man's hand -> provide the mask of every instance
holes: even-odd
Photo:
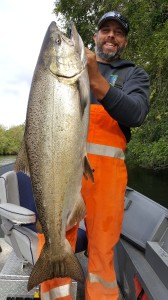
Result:
[[[95,53],[90,50],[87,48],[85,48],[86,53],[88,61],[88,72],[89,76],[90,84],[91,89],[97,99],[100,100],[104,98],[104,97],[107,93],[110,87],[110,85],[101,74],[99,70],[97,62]]]
[[[95,53],[90,50],[87,48],[85,48],[87,57],[88,65],[88,70],[90,81],[90,82],[95,80],[95,76],[99,73],[101,72],[99,71],[97,62]]]

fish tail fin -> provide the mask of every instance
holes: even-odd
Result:
[[[66,239],[65,242],[65,248],[62,250],[61,255],[56,256],[56,258],[54,258],[50,257],[49,253],[49,249],[45,244],[39,257],[30,275],[27,288],[29,292],[34,287],[47,280],[49,280],[55,278],[60,278],[69,277],[77,281],[84,282],[84,274],[81,266],[70,245],[68,241]]]

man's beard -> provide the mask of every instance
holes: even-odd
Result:
[[[124,49],[125,48],[121,47],[123,48],[119,47],[118,48],[116,51],[109,53],[107,53],[103,52],[102,46],[97,44],[95,47],[95,51],[96,55],[103,59],[104,60],[108,62],[114,61],[114,60],[119,58]]]

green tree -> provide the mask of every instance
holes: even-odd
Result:
[[[1,126],[0,127],[0,154],[3,155],[16,155],[18,152],[20,148],[20,147],[24,132],[24,125],[20,125],[18,126],[14,126],[6,130],[6,129]]]
[[[4,153],[4,151],[6,143],[5,129],[1,124],[0,126],[0,155],[3,155]]]

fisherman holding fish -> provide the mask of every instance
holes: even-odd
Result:
[[[127,144],[130,140],[131,136],[130,127],[138,127],[143,123],[149,110],[149,80],[148,76],[144,70],[136,66],[131,62],[120,58],[121,54],[128,44],[129,23],[123,15],[115,11],[111,11],[102,16],[98,23],[98,28],[94,36],[95,46],[95,53],[87,49],[86,50],[88,61],[88,69],[91,91],[91,101],[90,122],[88,138],[88,158],[94,171],[94,184],[83,180],[82,193],[86,206],[86,225],[88,241],[88,275],[86,281],[85,300],[117,300],[119,296],[114,266],[114,247],[118,241],[120,236],[124,211],[124,198],[127,181],[127,172],[124,160],[124,154]]]
[[[120,58],[121,54],[128,44],[129,23],[123,15],[115,11],[110,11],[100,18],[94,38],[95,44],[95,53],[86,48],[88,72],[91,92],[90,117],[87,144],[87,159],[84,153],[84,172],[81,193],[86,206],[86,215],[85,220],[88,243],[88,272],[86,280],[85,300],[117,300],[119,296],[114,265],[114,248],[119,239],[122,225],[124,210],[124,198],[127,181],[127,172],[124,160],[124,153],[131,136],[130,128],[140,126],[144,121],[149,109],[149,78],[144,70],[136,66],[131,62]],[[41,281],[41,300],[53,300],[57,299],[68,300],[72,299],[70,292],[70,277],[77,280],[82,280],[82,273],[70,249],[70,244],[74,251],[75,247],[78,225],[75,226],[68,231],[66,237],[68,241],[65,241],[64,234],[66,224],[59,220],[60,216],[68,217],[71,210],[68,194],[77,195],[79,191],[72,188],[72,183],[80,187],[80,177],[82,173],[81,165],[70,162],[71,151],[67,149],[71,143],[70,133],[66,138],[67,142],[64,155],[68,154],[67,158],[69,165],[56,162],[56,172],[60,166],[61,174],[65,169],[65,174],[62,178],[64,186],[62,195],[56,211],[58,218],[54,215],[54,197],[50,213],[45,211],[45,207],[50,208],[48,202],[55,195],[61,194],[60,180],[52,184],[48,182],[48,190],[41,192],[41,188],[45,182],[44,173],[49,172],[56,156],[57,146],[61,149],[57,159],[61,157],[63,141],[59,143],[59,137],[55,142],[51,164],[46,171],[39,164],[33,168],[34,164],[30,167],[32,174],[36,172],[36,177],[32,178],[32,182],[38,180],[34,185],[35,198],[39,198],[39,202],[44,193],[44,204],[38,211],[42,211],[41,216],[45,215],[40,220],[45,237],[45,244],[42,250],[42,260],[38,260],[30,277],[29,290]],[[31,147],[35,161],[38,154],[42,159],[43,151],[45,158],[49,152],[49,159],[53,145],[54,126],[48,122],[47,129],[43,131],[45,124],[37,133],[38,123],[31,130],[30,126],[33,122],[32,108],[36,107],[36,103],[31,109],[31,117],[26,130],[34,131],[37,135],[27,148],[27,153]],[[81,134],[86,127],[84,122],[79,123],[81,116],[85,116],[87,105],[87,95],[83,88],[83,79],[78,78],[78,87],[73,94],[77,95],[78,90],[82,87],[80,93],[82,113],[78,117],[78,123],[72,137],[76,149],[81,149],[79,155],[83,155],[83,142],[78,145]],[[61,106],[60,112],[62,115],[59,123],[55,125],[61,138],[69,125],[69,115],[64,126],[61,122],[65,115]],[[53,104],[47,107],[44,101],[44,115],[41,120],[47,120],[49,114],[55,120],[53,113],[59,110]],[[50,66],[51,72],[56,73],[55,78],[59,78],[59,86],[63,77],[54,65],[54,59]],[[61,101],[61,95],[64,91],[68,77],[67,72],[64,77],[64,88],[60,94],[58,103],[69,105],[65,98]],[[60,35],[56,34],[55,44],[58,48],[61,44]],[[81,170],[79,178],[73,178],[75,168]],[[75,51],[84,56],[81,50],[81,42],[79,41]],[[94,182],[85,178],[89,176],[92,180],[90,165],[94,172]],[[74,151],[72,162],[78,157],[78,152]],[[54,233],[54,223],[59,228],[58,233]],[[53,264],[47,263],[48,256],[53,259]],[[60,259],[59,265],[54,263],[54,259]],[[46,225],[48,216],[52,217],[50,222]],[[43,137],[38,140],[38,134],[43,133]],[[50,144],[49,133],[50,128],[52,133]],[[37,90],[37,95],[41,91],[40,84]],[[48,43],[49,38],[45,38],[44,45]],[[57,179],[57,174],[53,169],[53,175]],[[44,245],[44,241],[42,237],[40,247]],[[36,275],[40,269],[41,278]],[[66,277],[52,279],[55,273],[57,277]],[[61,62],[60,69],[63,64],[63,59],[56,62]],[[55,85],[53,78],[50,87]],[[69,63],[67,70],[68,73],[71,67]],[[74,105],[72,100],[69,109]],[[67,90],[67,96],[72,92]],[[58,241],[54,245],[54,238]],[[43,63],[45,70],[47,64]],[[74,115],[71,120],[75,122]],[[45,147],[40,143],[46,143]],[[35,143],[38,143],[35,151]],[[56,256],[59,250],[59,258]],[[48,275],[44,268],[48,269]],[[68,265],[72,266],[70,271]],[[71,171],[71,164],[74,169]],[[63,196],[65,199],[62,205]],[[51,51],[53,56],[55,51]],[[37,120],[41,117],[41,112]],[[72,173],[67,174],[67,170]],[[46,89],[44,85],[44,94]],[[46,95],[48,98],[48,89]],[[74,109],[69,112],[73,113]],[[51,230],[49,227],[51,222]]]

